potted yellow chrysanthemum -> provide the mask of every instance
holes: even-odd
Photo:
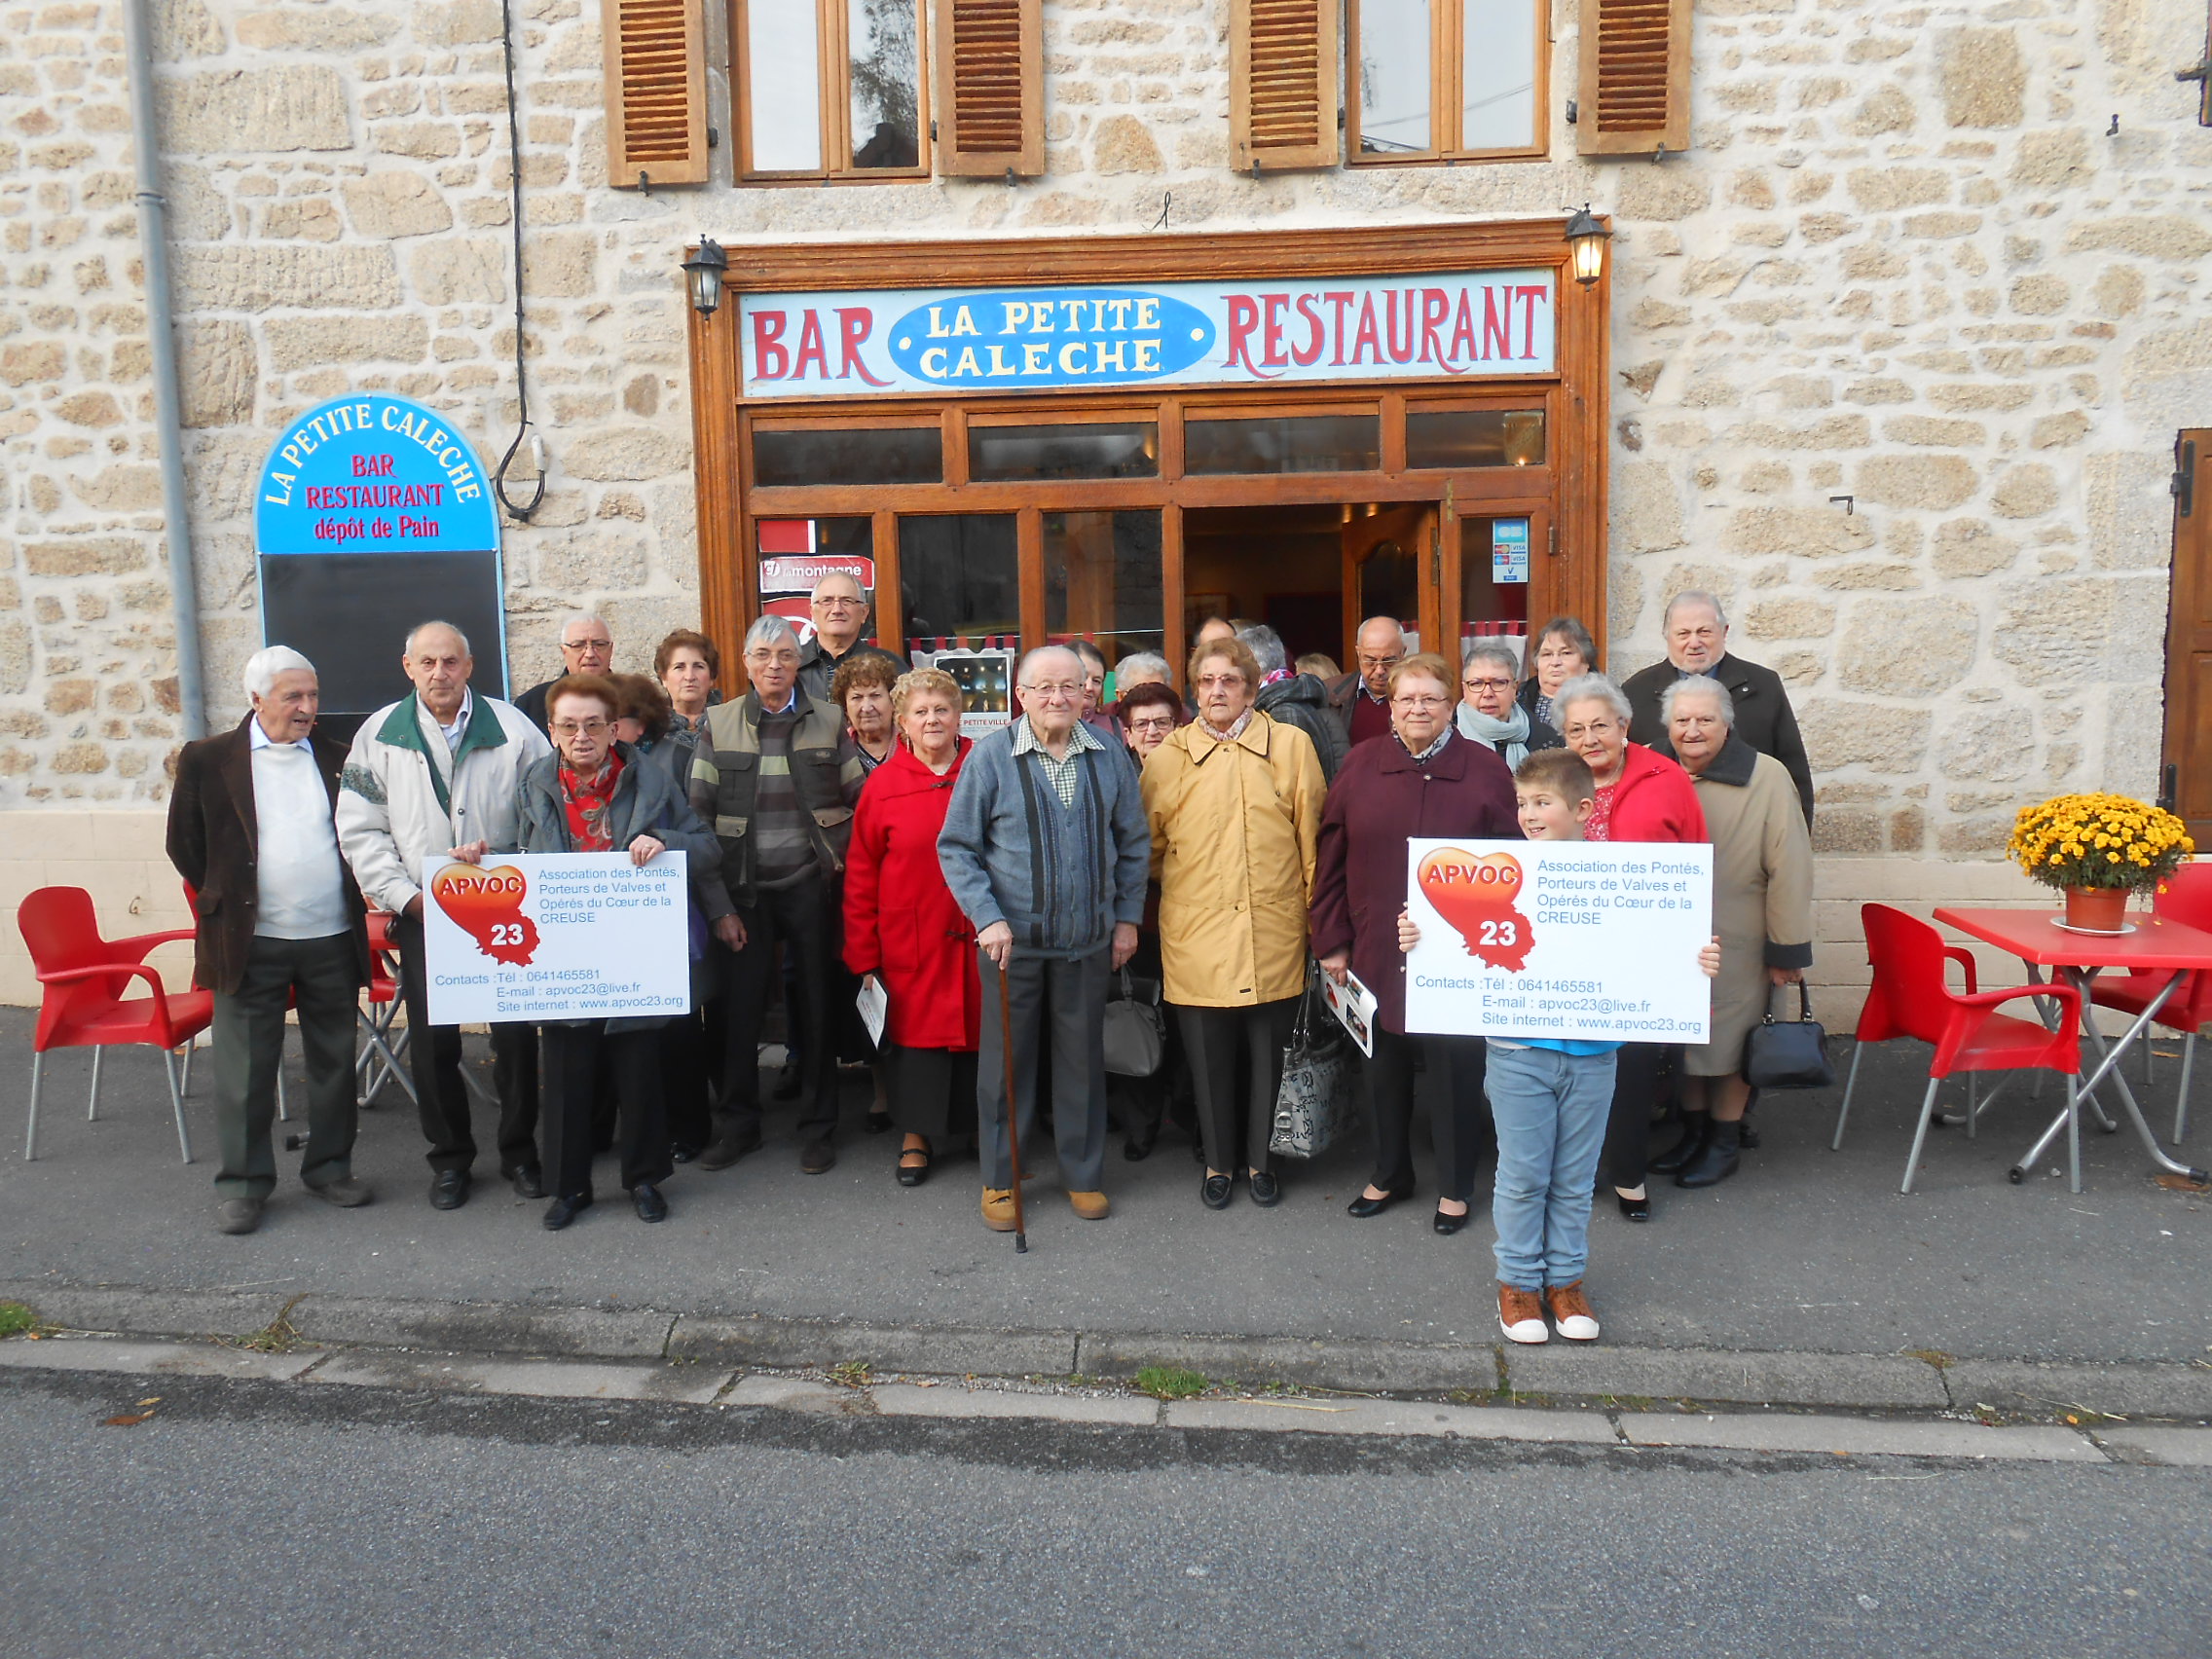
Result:
[[[2194,851],[2182,820],[2161,808],[2125,796],[2102,793],[2059,795],[2020,811],[2007,852],[2032,879],[2066,893],[2068,926],[2116,934],[2123,928],[2126,902],[2130,893],[2158,884]]]

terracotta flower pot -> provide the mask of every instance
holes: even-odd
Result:
[[[2121,888],[2094,888],[2073,887],[2066,889],[2066,920],[2069,926],[2117,934],[2123,927],[2129,890]]]

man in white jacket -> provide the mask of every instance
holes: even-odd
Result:
[[[551,750],[547,738],[513,706],[469,690],[473,663],[466,639],[449,623],[425,621],[409,635],[402,663],[415,693],[367,717],[359,728],[343,773],[335,816],[341,846],[362,892],[372,903],[392,912],[411,1044],[409,1057],[433,1177],[429,1202],[438,1209],[457,1209],[468,1199],[475,1153],[459,1027],[429,1024],[423,917],[426,862],[434,869],[452,847],[482,840],[496,853],[518,849],[520,775]],[[500,1115],[498,1142],[501,1174],[527,1199],[543,1197],[535,1132],[538,1111],[535,1027],[526,1023],[495,1023],[491,1033]]]

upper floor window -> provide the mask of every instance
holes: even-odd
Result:
[[[1349,0],[1350,64],[1346,118],[1353,161],[1363,163],[1534,156],[1545,154],[1548,35],[1540,0]]]
[[[921,0],[736,0],[739,153],[737,163],[740,179],[840,180],[928,176],[928,112]]]

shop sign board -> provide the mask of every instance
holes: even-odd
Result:
[[[1316,280],[748,294],[738,302],[744,394],[756,398],[963,392],[1059,391],[1138,385],[1230,386],[1551,374],[1555,367],[1555,273],[1533,269]]]
[[[276,438],[264,463],[256,504],[256,546],[263,555],[379,552],[475,552],[498,547],[491,491],[470,446],[442,416],[412,400],[374,392],[326,402],[297,419]]]
[[[962,690],[963,707],[960,734],[969,739],[978,739],[1011,723],[1014,717],[1012,692],[1017,654],[1011,648],[958,648],[911,653],[915,668],[937,668],[950,675]]]

